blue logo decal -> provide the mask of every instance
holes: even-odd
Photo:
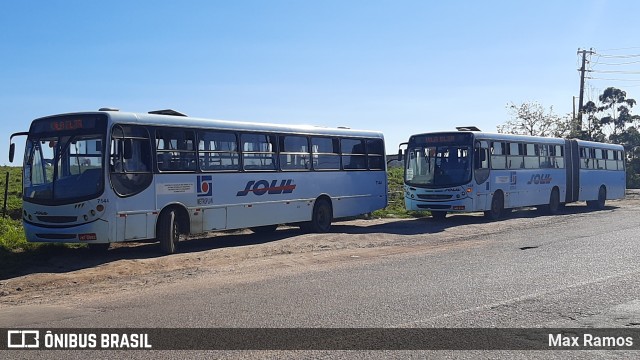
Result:
[[[212,196],[212,176],[210,175],[204,175],[200,176],[197,176],[197,196],[199,197],[208,196]]]
[[[267,180],[251,181],[247,182],[244,190],[237,192],[236,196],[246,196],[251,192],[256,195],[260,196],[267,193],[272,195],[275,194],[287,194],[291,193],[295,190],[296,186],[293,182],[293,179],[282,179],[278,185],[278,180],[272,180],[270,184]]]

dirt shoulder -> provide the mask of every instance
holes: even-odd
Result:
[[[304,234],[298,228],[282,227],[272,234],[260,235],[245,231],[214,234],[181,242],[178,255],[162,256],[156,243],[136,243],[116,244],[106,253],[92,253],[86,249],[59,248],[46,256],[31,257],[27,254],[16,254],[24,264],[15,275],[0,274],[0,308],[7,306],[74,303],[117,293],[135,292],[147,288],[178,283],[183,280],[214,275],[217,281],[255,281],[268,273],[298,271],[318,265],[337,264],[355,260],[413,252],[420,250],[439,251],[457,247],[477,246],[485,235],[498,233],[504,230],[525,229],[539,222],[548,221],[558,222],[569,221],[572,216],[584,216],[592,213],[582,204],[567,207],[563,215],[552,217],[541,216],[532,210],[517,211],[504,221],[488,222],[478,214],[451,215],[444,221],[436,221],[430,218],[418,219],[386,219],[356,220],[336,223],[329,234]],[[608,202],[607,211],[640,206],[640,192],[631,191],[624,200]]]

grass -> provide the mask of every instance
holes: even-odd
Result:
[[[409,211],[405,210],[404,197],[403,172],[403,168],[390,168],[388,171],[388,206],[384,209],[378,210],[373,212],[373,216],[378,217],[393,217],[402,218],[423,217],[429,214],[429,212],[415,211]]]

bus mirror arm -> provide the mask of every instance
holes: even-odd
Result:
[[[402,161],[404,156],[404,149],[403,151],[402,146],[409,144],[405,142],[406,143],[402,143],[399,145],[398,156],[397,160],[400,161]]]
[[[28,135],[28,132],[17,132],[19,133],[15,133],[10,136],[10,141],[9,158],[9,162],[13,162],[15,153],[15,143],[13,143],[13,138],[16,136],[24,136]]]

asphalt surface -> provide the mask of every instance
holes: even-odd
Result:
[[[463,232],[454,236],[444,231],[433,246],[422,246],[418,231],[403,232],[397,229],[408,223],[390,222],[365,235],[397,238],[400,243],[407,243],[406,237],[411,235],[411,252],[378,251],[373,256],[363,248],[339,254],[340,260],[307,267],[294,261],[287,263],[285,271],[276,271],[266,263],[259,278],[236,281],[221,281],[220,274],[214,273],[123,294],[114,293],[110,296],[78,304],[24,305],[1,309],[2,327],[77,328],[135,327],[204,328],[235,327],[347,327],[435,328],[552,327],[640,327],[640,234],[640,203],[610,203],[604,211],[586,211],[583,206],[569,207],[562,216],[518,215],[492,224],[456,216],[445,221],[462,222]],[[310,351],[306,352],[253,351],[243,352],[170,352],[162,352],[162,358],[257,357],[370,358],[397,358],[433,356],[446,358],[507,357],[538,358],[629,357],[629,352],[371,352]],[[57,351],[54,357],[75,358],[86,357],[89,352]],[[126,357],[157,358],[158,352],[127,352]],[[92,357],[119,358],[123,352],[91,352]],[[52,352],[28,352],[28,358],[51,358]],[[333,235],[347,239],[354,234],[341,233],[338,225]],[[25,352],[15,351],[10,356],[24,357]],[[429,239],[439,237],[436,232],[429,234]],[[426,221],[411,227],[432,224]]]

